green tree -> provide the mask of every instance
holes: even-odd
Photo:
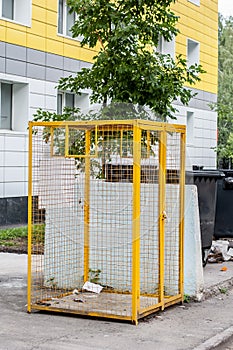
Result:
[[[219,14],[219,62],[218,85],[218,100],[215,108],[218,113],[218,142],[217,151],[218,163],[225,167],[231,167],[233,156],[233,16],[226,20]]]
[[[91,97],[92,102],[102,103],[103,107],[107,106],[110,102],[121,102],[150,108],[157,117],[165,121],[168,117],[173,118],[176,110],[173,104],[174,100],[179,98],[183,104],[187,105],[193,95],[191,90],[183,85],[188,84],[193,85],[200,80],[199,74],[204,71],[200,65],[193,65],[188,68],[186,60],[180,55],[174,60],[170,55],[163,55],[155,50],[161,37],[170,42],[178,32],[176,26],[178,18],[171,10],[169,5],[176,0],[116,0],[112,1],[106,0],[67,0],[71,12],[76,12],[78,19],[72,28],[73,37],[82,36],[81,46],[87,45],[92,48],[99,44],[100,49],[94,58],[92,68],[84,68],[73,76],[62,78],[59,83],[59,89],[72,91],[79,94],[81,89],[89,88],[92,92]]]

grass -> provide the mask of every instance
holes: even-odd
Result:
[[[23,226],[21,227],[13,228],[9,228],[0,230],[0,245],[7,247],[18,246],[23,243],[27,245],[28,228],[27,226]],[[43,244],[44,242],[44,233],[45,229],[43,224],[36,224],[38,225],[33,225],[32,230],[32,243]]]
[[[188,294],[184,294],[184,303],[190,303],[191,302],[191,298]]]
[[[224,287],[220,287],[219,290],[221,294],[227,294],[228,290],[228,289]]]

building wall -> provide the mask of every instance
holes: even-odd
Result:
[[[184,0],[178,0],[172,7],[175,12],[180,18],[178,24],[178,28],[180,32],[176,39],[176,53],[181,53],[185,58],[187,55],[187,39],[191,39],[200,43],[200,63],[207,72],[201,76],[201,81],[195,85],[195,88],[201,90],[215,94],[217,94],[218,57],[218,0],[199,0],[200,5],[194,5],[198,1]]]
[[[0,82],[14,82],[15,92],[13,113],[14,121],[13,130],[6,130],[0,129],[0,198],[27,197],[27,123],[39,107],[54,112],[57,107],[57,93],[56,86],[59,78],[74,73],[84,67],[89,66],[96,51],[88,48],[81,48],[79,41],[57,33],[58,14],[58,0],[25,0],[28,5],[27,10],[23,15],[23,20],[15,21],[0,19]],[[194,4],[189,0],[179,0],[172,7],[180,18],[178,26],[180,33],[175,40],[175,54],[181,53],[186,59],[187,53],[187,39],[199,42],[200,54],[200,63],[207,72],[201,76],[202,80],[195,87],[196,95],[187,107],[182,106],[179,102],[174,103],[178,109],[177,116],[177,123],[187,124],[187,114],[192,115],[193,119],[191,127],[192,136],[187,145],[187,167],[190,168],[194,164],[215,168],[216,156],[213,149],[216,145],[217,114],[210,109],[209,104],[216,101],[217,85],[217,0],[209,0],[201,1],[200,7]]]

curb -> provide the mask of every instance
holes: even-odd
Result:
[[[192,349],[195,350],[212,350],[221,344],[225,342],[232,336],[233,336],[233,326],[230,327],[205,341],[205,342],[194,348]]]
[[[218,346],[226,342],[229,338],[233,336],[233,326],[232,326],[212,337],[208,339],[198,346],[192,349],[193,350],[213,350]],[[226,280],[208,288],[204,290],[204,300],[212,297],[221,294],[220,288],[232,289],[233,287],[233,278],[230,278]]]
[[[205,289],[203,294],[204,298],[204,300],[208,299],[214,296],[221,294],[221,288],[232,289],[233,287],[233,279],[232,277],[224,281],[218,283],[212,286]]]

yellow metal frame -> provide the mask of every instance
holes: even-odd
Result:
[[[159,294],[159,301],[162,305],[162,310],[164,307],[164,287],[163,289],[164,283],[164,250],[165,246],[164,239],[164,220],[166,219],[165,208],[165,198],[166,176],[166,132],[162,130],[160,134],[159,145],[159,231],[158,229],[159,235],[159,287],[160,285]]]
[[[85,147],[86,158],[85,161],[85,184],[84,205],[84,282],[88,281],[89,269],[89,233],[90,211],[90,156],[89,158],[90,150],[90,132],[91,131],[87,130],[85,140],[86,138]]]
[[[27,310],[30,314],[31,310],[31,280],[31,252],[32,232],[32,124],[33,123],[29,122],[29,132],[28,153],[28,274],[27,295]]]
[[[133,210],[132,241],[132,321],[137,325],[138,316],[140,308],[140,191],[141,155],[141,129],[136,125],[134,125],[133,134]]]
[[[29,313],[32,309],[74,313],[126,320],[131,320],[134,324],[138,323],[139,318],[143,317],[151,313],[183,300],[184,290],[183,286],[184,262],[183,252],[184,228],[184,205],[185,183],[185,126],[172,124],[140,120],[122,120],[106,121],[95,121],[59,122],[29,122],[29,146],[28,169],[28,268],[27,309]],[[89,247],[90,201],[90,164],[92,156],[97,156],[98,136],[98,130],[112,130],[115,126],[121,135],[120,153],[122,154],[122,137],[125,130],[133,130],[133,183],[132,238],[132,292],[131,296],[132,308],[132,312],[131,316],[120,315],[112,313],[110,314],[102,312],[84,312],[72,310],[67,310],[54,307],[50,307],[34,304],[31,299],[32,281],[32,253],[31,249],[32,239],[32,188],[33,180],[32,176],[33,166],[32,160],[33,152],[33,127],[45,127],[50,128],[51,138],[51,148],[53,145],[54,128],[62,127],[65,128],[65,157],[72,158],[85,158],[85,179],[84,202],[84,265],[83,270],[84,282],[88,281],[89,273]],[[140,305],[140,280],[140,223],[141,167],[141,137],[142,131],[146,131],[147,145],[147,158],[150,154],[150,149],[151,131],[157,131],[159,135],[159,212],[158,223],[159,245],[159,289],[157,295],[151,293],[151,297],[158,297],[158,302],[154,305],[142,308]],[[166,181],[166,164],[167,132],[180,133],[180,209],[179,214],[180,218],[179,229],[179,293],[174,296],[164,296],[164,252],[165,248],[164,227],[164,222],[166,218],[166,205],[165,201]],[[81,129],[85,131],[85,155],[69,155],[69,128],[73,127]],[[90,155],[91,141],[91,131],[95,130],[95,142],[96,148],[95,155]]]

